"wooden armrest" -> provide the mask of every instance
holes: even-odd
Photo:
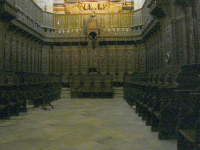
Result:
[[[6,105],[0,105],[0,109],[5,109],[6,107]]]
[[[17,104],[19,102],[10,102],[9,104],[12,106]]]
[[[147,107],[147,104],[143,104],[143,107]]]
[[[151,113],[153,111],[153,107],[148,107],[148,109]]]
[[[178,132],[183,136],[190,141],[194,143],[195,141],[195,130],[194,129],[188,130],[183,130],[179,129]]]
[[[158,117],[160,117],[160,112],[158,111],[153,111],[154,114]]]

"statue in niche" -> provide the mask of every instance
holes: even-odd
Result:
[[[98,35],[94,32],[92,32],[89,34],[89,38],[92,42],[92,48],[95,49],[97,38],[96,36]]]

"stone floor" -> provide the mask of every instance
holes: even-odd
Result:
[[[0,150],[177,150],[176,140],[157,140],[158,132],[150,132],[150,127],[146,126],[144,121],[134,112],[134,109],[129,107],[125,100],[121,99],[69,99],[62,99],[52,102],[54,109],[49,108],[46,110],[39,108],[32,110],[30,110],[26,113],[20,113],[20,116],[14,117],[7,121],[5,120],[0,120]]]

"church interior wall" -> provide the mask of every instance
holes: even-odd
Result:
[[[176,71],[181,65],[188,64],[195,64],[199,62],[199,50],[198,52],[199,44],[199,22],[198,18],[199,14],[198,5],[195,5],[196,9],[190,6],[185,7],[173,2],[168,2],[163,9],[165,16],[163,17],[151,15],[152,22],[144,21],[143,30],[142,28],[143,33],[139,41],[132,39],[132,45],[124,44],[125,45],[112,44],[111,46],[107,40],[108,44],[101,46],[97,44],[96,49],[91,49],[89,45],[86,46],[82,45],[77,46],[71,45],[66,46],[65,42],[61,42],[58,47],[53,41],[49,44],[44,44],[48,39],[41,35],[37,37],[19,28],[11,23],[5,23],[1,20],[1,28],[7,28],[1,31],[2,44],[2,49],[5,49],[5,58],[3,58],[2,65],[5,70],[12,71],[19,71],[39,73],[44,73],[46,74],[51,73],[68,75],[71,74],[84,74],[87,72],[87,68],[92,67],[98,68],[98,70],[104,74],[106,73],[117,74],[122,74],[126,73],[131,74],[135,72],[162,72],[166,70]],[[150,1],[146,1],[144,5],[144,14],[151,10],[151,6],[147,7]],[[191,12],[195,9],[195,15]],[[7,44],[12,42],[12,46]],[[17,53],[23,53],[22,55]],[[21,63],[21,67],[18,65]]]

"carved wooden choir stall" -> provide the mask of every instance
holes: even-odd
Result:
[[[200,102],[199,80],[200,70],[200,65],[182,65],[182,71],[178,74],[177,78],[178,84],[172,82],[170,75],[165,79],[164,79],[163,75],[153,74],[154,75],[140,74],[135,74],[131,76],[127,76],[124,85],[124,93],[126,94],[125,98],[130,106],[137,105],[135,110],[138,115],[142,117],[142,120],[146,120],[146,125],[151,127],[151,131],[156,132],[154,131],[159,131],[158,138],[161,139],[177,139],[177,146],[178,150],[196,150],[200,149]]]
[[[66,10],[66,14],[57,14],[44,11],[32,0],[0,0],[0,115],[2,119],[7,119],[12,115],[19,115],[19,112],[27,110],[26,106],[27,102],[37,107],[42,106],[43,110],[48,106],[53,107],[50,102],[60,98],[62,85],[71,89],[71,98],[113,98],[113,85],[124,85],[124,98],[131,107],[134,106],[136,113],[146,121],[146,125],[151,127],[151,131],[155,132],[159,132],[158,139],[177,139],[177,144],[178,150],[200,150],[200,85],[200,18],[200,0],[145,0],[141,9],[135,10],[131,10],[127,7],[114,7],[108,10],[99,3],[99,9],[87,8],[90,4],[85,1],[79,7],[74,7],[72,11]],[[84,5],[84,10],[75,12],[73,11],[82,9]]]
[[[10,72],[5,72],[1,75],[0,94],[0,115],[1,119],[9,119],[11,115],[18,116],[20,111],[26,112],[27,110],[27,103],[34,105],[34,107],[36,107],[43,106],[41,107],[45,109],[45,107],[49,105],[53,108],[53,106],[49,103],[52,101],[56,100],[60,98],[61,91],[61,87],[60,76],[51,75],[33,74],[25,74],[27,73],[19,74],[10,74]]]
[[[104,75],[97,72],[96,68],[91,68],[89,69],[88,70],[88,74],[84,75],[72,75],[71,80],[72,78],[71,87],[71,98],[84,98],[88,97],[93,98],[99,97],[100,98],[107,98],[105,97],[112,98],[113,96],[113,92],[112,79],[113,79],[112,75],[108,75],[106,74]]]

